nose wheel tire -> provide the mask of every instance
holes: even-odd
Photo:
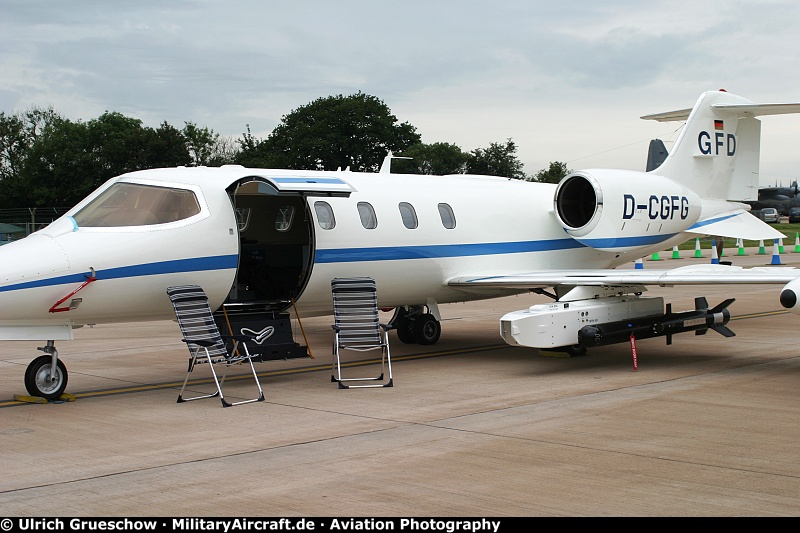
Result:
[[[55,374],[51,376],[52,359],[52,355],[43,355],[33,360],[26,369],[25,376],[25,385],[27,390],[30,395],[44,398],[48,400],[53,400],[58,398],[63,394],[67,384],[68,376],[66,368],[62,361],[58,360]]]

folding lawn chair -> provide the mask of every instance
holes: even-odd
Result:
[[[340,388],[362,387],[392,387],[393,383],[388,332],[392,328],[379,322],[377,302],[377,291],[375,281],[371,278],[361,277],[359,278],[335,278],[331,283],[334,308],[334,317],[335,323],[332,327],[335,332],[331,380],[338,383]],[[347,350],[358,351],[381,350],[381,374],[376,377],[365,377],[343,378],[342,373],[342,352]],[[346,385],[347,382],[384,381],[384,367],[388,365],[388,380],[383,383],[377,383],[358,385]]]
[[[244,341],[252,337],[237,335],[221,335],[215,321],[206,295],[202,288],[196,285],[168,287],[167,292],[173,305],[180,328],[190,353],[190,357],[187,375],[177,399],[178,403],[199,399],[219,396],[224,407],[259,401],[264,401],[263,391],[254,368],[251,356]],[[245,363],[249,364],[259,392],[259,397],[231,403],[225,399],[222,389],[228,369],[233,365]],[[185,398],[183,396],[189,377],[196,364],[208,363],[217,389],[215,393]],[[218,364],[225,364],[225,370],[220,381],[214,368]],[[230,352],[226,340],[230,340]]]

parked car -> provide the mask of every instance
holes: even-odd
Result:
[[[800,223],[800,207],[794,207],[790,209],[788,217],[788,222],[791,223]]]
[[[771,223],[776,223],[780,222],[780,214],[776,208],[765,208],[760,211],[759,216],[764,222]]]

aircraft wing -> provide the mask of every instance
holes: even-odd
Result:
[[[700,220],[686,230],[686,232],[701,235],[710,235],[751,240],[774,239],[786,238],[786,236],[774,228],[763,222],[746,210],[738,208],[724,213],[718,214],[704,220]]]
[[[650,285],[664,287],[679,285],[734,284],[784,284],[800,277],[800,270],[792,267],[760,267],[746,268],[734,266],[714,264],[687,265],[686,266],[668,270],[624,269],[573,270],[559,271],[535,271],[510,275],[472,276],[459,276],[448,281],[448,285],[466,288],[488,288],[531,289],[551,287],[577,287],[581,286],[604,287],[633,287]]]

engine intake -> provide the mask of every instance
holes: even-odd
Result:
[[[554,199],[554,211],[559,223],[568,234],[583,244],[605,251],[626,251],[653,246],[671,238],[687,229],[699,218],[701,210],[701,199],[688,188],[665,177],[649,173],[618,170],[589,170],[572,173],[564,178],[556,188]]]
[[[557,212],[564,225],[574,229],[579,229],[589,224],[595,214],[602,209],[602,192],[588,176],[578,174],[569,176],[559,184],[555,199]]]

